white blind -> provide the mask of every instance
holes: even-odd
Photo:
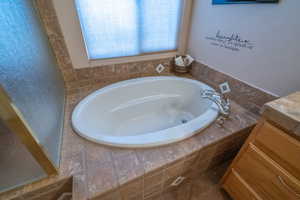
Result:
[[[89,58],[94,59],[112,58],[116,57],[129,56],[162,51],[177,50],[178,33],[180,25],[182,9],[182,0],[76,0],[76,5]]]

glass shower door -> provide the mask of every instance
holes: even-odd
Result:
[[[43,29],[38,15],[35,9],[33,0],[0,0],[0,85],[2,88],[0,91],[0,122],[4,128],[0,129],[0,138],[7,138],[0,141],[0,147],[5,146],[0,155],[0,191],[6,190],[15,186],[24,184],[38,179],[47,175],[56,173],[59,166],[60,158],[60,152],[64,114],[64,106],[65,98],[64,83],[55,58],[49,44],[48,39]],[[10,145],[4,146],[10,135],[12,137],[18,136],[19,141],[16,146]],[[14,151],[15,148],[21,148],[22,143],[26,146],[27,151]],[[4,181],[8,174],[15,178],[13,182]],[[19,165],[13,165],[12,159],[23,158],[24,159],[19,161]],[[22,165],[23,162],[26,163],[28,173],[26,174]],[[30,170],[30,164],[28,162],[36,159],[37,163],[31,161],[33,171]],[[11,154],[2,153],[7,151],[15,153],[13,158]],[[41,169],[35,164],[39,164]]]

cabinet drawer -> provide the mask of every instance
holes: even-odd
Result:
[[[285,169],[290,173],[300,180],[300,142],[290,136],[279,129],[275,127],[268,123],[264,123],[262,127],[257,131],[259,131],[253,143],[261,149],[265,153]]]
[[[300,200],[300,182],[294,177],[287,172],[265,154],[256,147],[250,143],[249,147],[241,158],[237,162],[234,168],[249,185],[262,199],[269,200]]]
[[[236,200],[261,200],[261,198],[256,194],[253,191],[245,182],[237,172],[233,169],[232,169],[230,173],[226,179],[224,183],[223,187],[230,195],[232,197]]]

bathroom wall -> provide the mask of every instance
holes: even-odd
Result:
[[[65,97],[63,80],[47,38],[32,1],[16,0],[12,1],[11,0],[0,1],[0,68],[0,84],[5,90],[11,98],[13,102],[18,108],[26,121],[29,125],[38,141],[43,147],[48,154],[48,156],[58,168],[60,159],[60,148],[64,115],[64,103]],[[22,159],[18,162],[22,165]],[[10,148],[16,148],[14,145]]]
[[[227,5],[212,5],[212,0],[194,0],[194,6],[191,33],[189,45],[189,52],[198,61],[224,73],[231,75],[236,78],[280,96],[288,94],[295,91],[300,90],[300,47],[299,42],[300,28],[299,13],[300,1],[294,0],[280,0],[280,4],[261,4]],[[228,43],[222,36],[226,36],[231,37],[232,33],[236,37],[238,33],[238,41],[234,39]],[[218,36],[216,36],[219,30]]]

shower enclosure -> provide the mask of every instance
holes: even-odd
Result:
[[[60,149],[62,138],[62,133],[64,113],[64,104],[65,98],[64,83],[55,58],[49,44],[47,36],[43,29],[33,0],[1,0],[0,3],[0,192],[8,190],[24,184],[32,182],[56,173],[60,162]]]

